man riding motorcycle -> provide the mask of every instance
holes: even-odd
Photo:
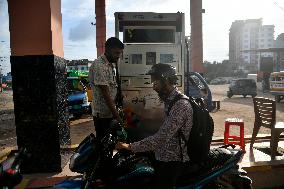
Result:
[[[177,78],[175,69],[173,66],[166,64],[155,64],[148,73],[151,77],[151,80],[153,84],[153,88],[158,94],[158,95],[165,105],[165,109],[166,117],[161,127],[155,134],[140,141],[129,144],[125,143],[118,143],[116,147],[118,149],[125,149],[137,152],[154,151],[156,160],[154,164],[155,170],[155,181],[154,188],[174,188],[175,185],[178,178],[181,174],[183,169],[189,160],[189,159],[185,142],[180,140],[178,132],[180,130],[188,140],[193,121],[192,120],[193,111],[190,102],[184,99],[181,99],[176,102],[169,111],[168,109],[170,103],[176,96],[182,94],[176,87]]]

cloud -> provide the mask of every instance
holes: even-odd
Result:
[[[0,0],[0,24],[1,22],[0,31],[0,57],[2,57],[1,60],[0,65],[0,69],[2,69],[2,73],[5,75],[9,72],[11,71],[10,63],[10,59],[9,58],[11,53],[10,52],[10,42],[9,23],[8,8],[6,0]]]
[[[229,45],[229,29],[233,21],[239,19],[258,18],[263,17],[263,24],[275,24],[275,38],[279,34],[284,32],[284,24],[283,19],[284,11],[284,0],[219,0],[215,1],[209,0],[203,0],[203,8],[207,10],[203,17],[204,59],[211,61],[215,60],[220,61],[227,57]],[[92,59],[96,57],[96,27],[91,25],[91,22],[96,22],[95,17],[95,0],[61,0],[62,8],[62,32],[64,40],[64,44],[65,58],[69,59],[76,58],[87,58]],[[148,12],[175,12],[179,11],[185,13],[185,25],[186,35],[190,35],[190,1],[182,0],[142,0],[135,1],[131,0],[106,0],[106,14],[107,24],[106,22],[107,38],[114,35],[114,12],[137,12],[141,11]],[[2,47],[2,54],[4,49],[8,49],[4,52],[9,55],[9,43],[10,39],[9,30],[9,20],[8,15],[7,0],[0,0],[0,41],[3,40],[7,42],[6,48]]]
[[[157,0],[155,1],[151,0],[135,1],[135,3],[132,2],[134,1],[126,0],[108,0],[110,1],[106,1],[106,14],[107,22],[114,22],[114,13],[117,12],[154,12],[169,13],[182,12],[186,14],[185,17],[186,26],[186,33],[189,34],[189,32],[187,31],[190,26],[189,18],[189,9],[190,9],[189,5],[189,1],[183,0],[179,0],[178,3],[173,3],[173,0]]]
[[[189,11],[189,4],[187,1],[183,0],[179,0],[179,2],[174,4],[173,4],[172,0],[155,0],[157,1],[150,0],[136,1],[135,3],[131,3],[133,2],[129,0],[110,0],[106,5],[106,9],[108,17],[109,16],[113,16],[114,11],[115,12],[165,12],[176,12],[180,11],[181,12],[185,12],[188,8],[188,13]]]
[[[8,12],[7,1],[2,1],[0,0],[0,21],[1,25],[0,30],[0,40],[5,40],[5,42],[8,38],[9,40],[9,21]]]
[[[70,28],[69,35],[69,39],[72,41],[76,41],[87,40],[92,38],[95,39],[96,37],[95,26],[91,25],[91,22],[93,22],[89,19],[83,19],[85,20],[81,20],[77,25],[72,28]]]
[[[85,1],[77,0],[62,0],[62,15],[69,19],[81,19],[87,17],[91,15],[95,16],[95,0],[83,0]]]

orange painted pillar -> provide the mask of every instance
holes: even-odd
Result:
[[[14,56],[37,55],[55,55],[60,57],[64,57],[63,51],[62,28],[61,1],[43,0],[38,1],[36,0],[23,0],[19,1],[13,0],[8,0],[9,22],[10,33],[11,55]]]
[[[202,23],[202,0],[190,0],[190,10],[191,30],[191,62],[193,71],[197,72],[202,74],[204,72],[203,61],[203,52]]]
[[[97,56],[99,56],[104,53],[105,48],[106,34],[106,23],[105,6],[105,0],[96,0],[95,3],[96,22],[96,42],[97,52]]]
[[[61,5],[61,0],[8,0],[8,5],[10,30],[11,58],[10,56],[13,85],[13,91],[14,109],[18,148],[25,147],[32,156],[22,164],[22,171],[26,173],[43,172],[50,172],[61,171],[61,166],[60,145],[70,144],[70,136],[68,112],[66,82],[66,63],[63,57],[62,24]]]

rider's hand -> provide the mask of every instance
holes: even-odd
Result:
[[[118,142],[116,145],[116,149],[119,150],[123,149],[130,150],[131,150],[130,145],[126,143]]]

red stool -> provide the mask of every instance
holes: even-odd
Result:
[[[224,144],[236,144],[240,146],[243,151],[245,151],[244,131],[244,123],[242,119],[236,118],[227,118],[225,121],[225,125],[224,140]],[[240,128],[240,136],[231,136],[229,132],[230,130],[230,126],[239,126]]]

